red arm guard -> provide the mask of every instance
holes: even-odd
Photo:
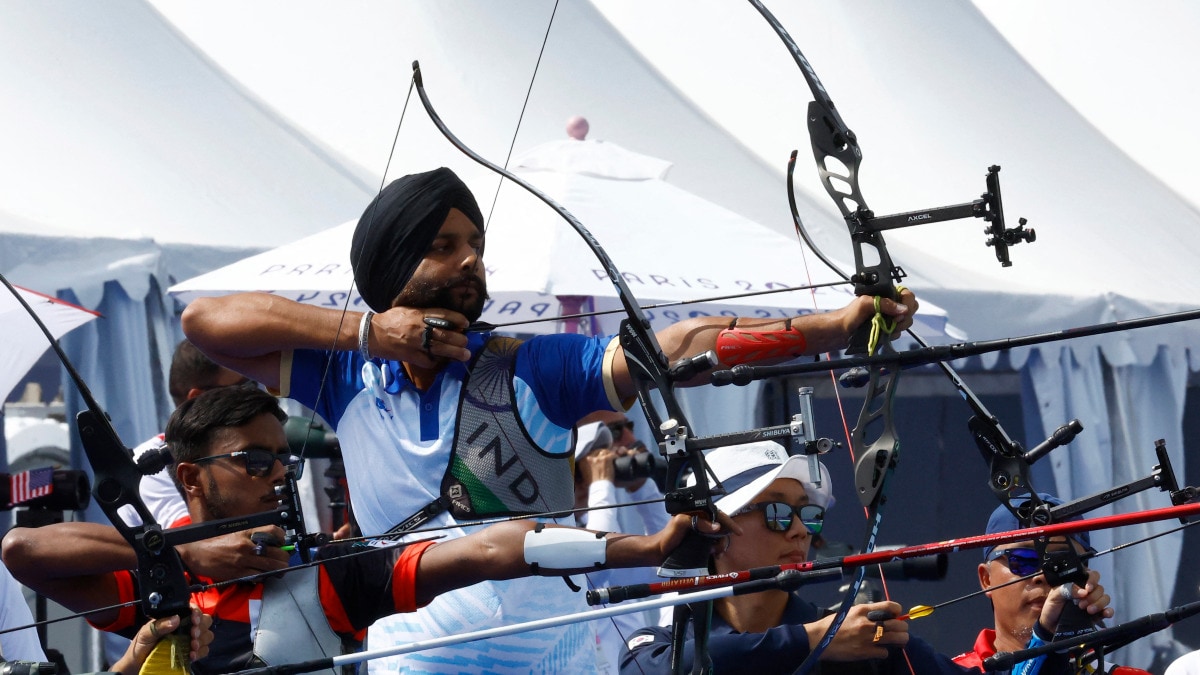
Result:
[[[736,321],[718,335],[716,342],[716,352],[721,364],[733,365],[762,360],[793,357],[802,354],[807,345],[804,335],[791,325],[791,319],[787,319],[784,329],[771,331],[738,329],[735,325]]]

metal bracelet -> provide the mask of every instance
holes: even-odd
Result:
[[[364,361],[370,361],[372,357],[369,352],[369,335],[372,317],[376,314],[372,311],[368,309],[362,316],[359,326],[358,335],[358,346],[359,352]]]

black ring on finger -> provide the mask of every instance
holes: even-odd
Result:
[[[422,349],[428,353],[431,351],[433,336],[433,332],[434,328],[431,326],[425,326],[422,336],[421,345]]]

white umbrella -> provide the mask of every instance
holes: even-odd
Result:
[[[0,323],[4,328],[0,335],[0,400],[6,400],[11,391],[50,346],[45,336],[37,327],[33,320],[8,289],[0,287]],[[32,308],[56,339],[77,327],[97,317],[97,313],[37,292],[14,286],[21,296]]]
[[[671,164],[600,141],[563,140],[539,146],[512,161],[515,172],[571,211],[605,248],[640,304],[675,302],[839,281],[809,252],[807,271],[801,244],[661,180]],[[490,300],[481,319],[496,324],[551,318],[582,309],[618,309],[615,288],[582,238],[549,208],[517,186],[506,185],[490,218],[485,257]],[[251,290],[267,291],[307,303],[341,308],[349,295],[352,309],[363,307],[353,287],[348,254],[354,223],[347,223],[175,285],[168,292],[185,302],[199,296]],[[647,311],[656,330],[692,315],[711,315],[780,317],[841,307],[850,300],[852,288],[842,285],[810,292],[799,291],[711,301]],[[946,314],[927,304],[922,306],[921,329],[929,335],[945,334]],[[610,314],[583,328],[583,332],[613,332],[623,315]],[[516,326],[516,332],[554,332],[563,328],[556,321]],[[485,214],[490,205],[480,198]]]

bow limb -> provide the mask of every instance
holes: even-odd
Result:
[[[621,324],[619,339],[638,390],[638,397],[643,409],[654,428],[663,431],[689,428],[683,411],[674,393],[674,381],[668,371],[670,365],[643,311],[626,284],[623,277],[603,247],[578,219],[565,208],[520,177],[480,156],[452,133],[435,111],[425,91],[419,63],[413,62],[413,75],[417,92],[428,114],[441,133],[457,148],[473,160],[512,181],[546,204],[563,218],[582,238],[599,261],[613,285],[627,317]],[[661,397],[668,417],[661,417],[648,396],[651,389],[656,389]],[[710,503],[694,505],[699,508],[712,508]],[[696,466],[698,472],[704,467]]]
[[[784,27],[759,0],[750,0],[751,5],[760,13],[783,42],[799,67],[814,97],[808,108],[808,127],[814,156],[822,184],[836,204],[848,226],[855,259],[855,275],[849,276],[839,270],[822,254],[820,259],[855,285],[855,294],[900,299],[892,280],[901,280],[903,272],[893,264],[881,233],[868,226],[872,214],[862,196],[858,181],[858,171],[862,158],[855,134],[846,126],[812,67]],[[899,373],[896,369],[871,368],[863,407],[851,435],[855,466],[855,486],[861,502],[867,510],[868,530],[863,547],[864,552],[873,552],[882,520],[887,480],[892,473],[898,457],[899,439],[894,423],[893,404]],[[845,618],[865,579],[865,570],[860,567],[826,633],[798,669],[798,673],[808,673],[829,645]],[[894,354],[888,330],[879,330],[872,340],[870,325],[864,324],[851,337],[847,353]],[[789,171],[789,198],[795,212]],[[844,174],[831,169],[831,157]]]
[[[577,218],[564,207],[520,177],[486,159],[467,146],[452,133],[434,109],[425,90],[419,64],[413,61],[413,77],[418,94],[426,111],[437,128],[453,145],[475,162],[501,175],[520,186],[543,202],[562,217],[582,238],[599,261],[608,277],[613,284],[622,307],[628,316],[628,326],[622,325],[622,346],[625,342],[625,335],[642,346],[632,357],[638,371],[651,379],[656,386],[665,391],[670,390],[672,382],[666,376],[667,359],[650,328],[650,323],[628,288],[623,277],[602,246]],[[666,405],[670,414],[679,412],[673,396]]]
[[[562,217],[586,243],[605,271],[627,316],[621,323],[618,337],[639,403],[651,426],[661,434],[660,441],[668,458],[668,480],[673,483],[689,467],[698,476],[709,476],[702,451],[690,444],[692,430],[674,392],[675,379],[670,371],[670,364],[642,309],[625,283],[624,278],[600,243],[573,214],[542,192],[518,176],[484,158],[467,146],[452,133],[434,109],[425,90],[419,62],[413,61],[413,80],[419,97],[430,119],[449,142],[475,162],[509,179],[543,202]],[[671,491],[667,496],[667,508],[670,513],[689,511],[706,511],[713,520],[717,514],[708,480],[696,480],[694,486]],[[707,673],[707,615],[710,610],[708,603],[691,607],[695,614],[696,656],[695,671]],[[710,543],[697,533],[692,533],[680,548],[690,559],[681,563],[691,566],[704,566],[707,560]],[[677,611],[676,660],[684,637],[683,623]],[[651,397],[652,390],[656,390],[662,401],[667,417],[660,415]],[[675,660],[672,669],[681,670],[682,664]]]

